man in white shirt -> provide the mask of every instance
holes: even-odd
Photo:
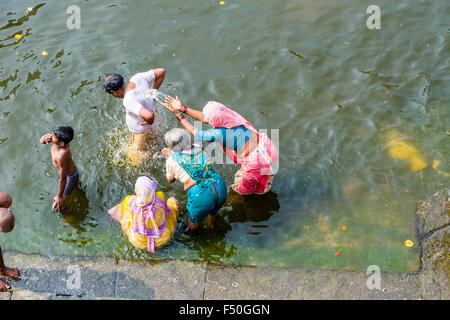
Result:
[[[146,72],[134,74],[126,85],[123,78],[120,74],[113,73],[105,75],[102,81],[102,86],[105,91],[115,97],[123,99],[123,105],[126,111],[126,123],[133,136],[132,147],[127,151],[132,163],[136,163],[149,155],[149,148],[154,142],[159,130],[159,120],[154,99],[149,99],[148,94],[150,89],[158,89],[163,82],[166,70],[162,68],[157,68]]]

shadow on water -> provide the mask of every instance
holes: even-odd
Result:
[[[261,222],[269,220],[273,214],[278,212],[280,208],[277,193],[271,191],[263,195],[252,195],[242,196],[232,191],[229,193],[228,198],[224,206],[218,214],[214,225],[202,224],[196,232],[192,232],[186,233],[182,231],[177,232],[176,239],[181,242],[191,251],[195,252],[201,260],[216,262],[221,262],[225,259],[233,258],[238,251],[238,247],[229,243],[226,239],[227,234],[233,230],[233,223],[257,222]],[[184,229],[187,224],[185,216],[178,220],[179,230]],[[255,228],[268,228],[268,225],[256,225]],[[254,232],[255,236],[260,233]]]
[[[232,191],[229,194],[225,206],[230,206],[232,210],[224,214],[228,222],[262,222],[270,219],[273,214],[279,211],[280,207],[277,193],[270,191],[266,194],[262,195],[249,195],[243,196]]]

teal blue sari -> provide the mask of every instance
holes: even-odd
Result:
[[[209,215],[214,216],[223,205],[227,197],[227,187],[222,177],[216,173],[202,147],[195,146],[191,149],[172,153],[171,156],[186,172],[196,183],[196,184],[187,190],[188,196],[188,203],[186,207],[188,211],[188,216],[190,221],[197,224],[204,220]]]

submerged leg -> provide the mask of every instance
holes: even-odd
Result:
[[[136,165],[144,159],[151,155],[151,147],[156,144],[156,138],[151,131],[150,133],[139,134],[133,133],[131,145],[127,146],[126,152],[129,158],[133,165]]]

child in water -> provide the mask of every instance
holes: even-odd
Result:
[[[9,208],[12,203],[11,197],[6,193],[0,191],[0,232],[8,233],[13,230],[15,224],[15,220],[14,216]],[[0,275],[3,275],[12,278],[16,280],[20,280],[20,273],[18,269],[14,268],[9,268],[5,266],[3,259],[2,251],[0,246]],[[3,291],[9,290],[10,288],[9,284],[1,279],[0,280],[0,292]]]
[[[58,171],[60,175],[58,192],[53,201],[52,209],[59,212],[63,210],[65,201],[70,195],[75,187],[77,187],[79,180],[79,173],[73,161],[69,144],[72,140],[74,135],[74,130],[69,126],[57,126],[53,132],[46,134],[40,138],[40,143],[43,144],[53,143],[51,150],[52,160],[53,164]]]

